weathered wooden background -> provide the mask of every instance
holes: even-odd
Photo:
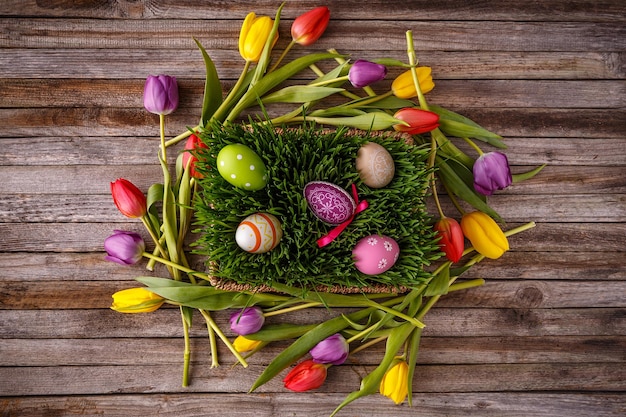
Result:
[[[162,309],[149,315],[123,315],[109,310],[111,292],[131,286],[135,276],[147,273],[141,266],[125,268],[103,261],[103,241],[114,229],[143,230],[117,213],[109,193],[109,182],[122,175],[145,189],[161,175],[155,159],[159,119],[142,109],[142,89],[147,74],[167,73],[179,79],[182,106],[167,121],[168,134],[175,135],[198,121],[204,77],[202,59],[191,37],[200,40],[214,60],[227,90],[243,68],[236,43],[242,19],[250,11],[274,16],[278,1],[72,0],[3,0],[0,4],[0,286],[0,416],[137,416],[156,415],[327,416],[382,355],[380,346],[345,366],[331,369],[327,383],[315,393],[295,394],[284,390],[279,379],[248,395],[248,387],[282,345],[270,346],[251,360],[251,368],[232,367],[224,349],[221,368],[211,370],[208,344],[199,319],[193,330],[192,385],[181,389],[182,340],[180,318],[176,309]],[[421,64],[432,66],[436,85],[428,100],[458,111],[506,137],[514,173],[544,162],[549,165],[537,178],[502,191],[490,200],[512,226],[534,219],[538,227],[511,239],[512,250],[499,260],[481,263],[471,274],[487,278],[486,286],[446,297],[427,316],[415,386],[415,406],[396,406],[377,394],[350,404],[341,416],[622,416],[626,414],[626,203],[626,2],[614,0],[479,1],[320,1],[331,8],[332,19],[326,34],[312,49],[335,48],[356,58],[405,57],[405,30],[412,29]],[[284,10],[279,49],[287,43],[291,19],[317,4],[290,0]],[[225,328],[226,315],[216,316]],[[321,308],[313,318],[326,317]],[[389,81],[375,87],[384,91]],[[311,320],[303,313],[296,320]]]

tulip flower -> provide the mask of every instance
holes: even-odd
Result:
[[[206,149],[208,148],[200,138],[194,134],[189,136],[189,137],[185,145],[183,153],[182,162],[184,168],[186,168],[189,163],[190,175],[195,178],[201,178],[204,176],[195,169],[195,165],[199,158],[193,153],[199,149]]]
[[[485,153],[478,157],[473,166],[474,187],[477,192],[484,195],[492,195],[494,191],[503,189],[509,186],[512,182],[512,176],[506,155],[500,152]]]
[[[345,362],[349,353],[349,346],[346,340],[341,334],[337,333],[321,341],[313,348],[309,352],[315,362],[324,364],[329,363],[335,365],[339,365]]]
[[[248,339],[243,336],[239,335],[235,339],[232,344],[236,351],[241,353],[244,352],[248,352],[254,350],[260,346],[263,342],[258,340],[254,340]]]
[[[250,12],[246,17],[241,28],[239,40],[239,51],[242,58],[249,62],[258,62],[273,26],[273,20],[267,16],[259,16],[258,18],[254,12]],[[278,35],[275,36],[274,43],[278,40]]]
[[[258,307],[248,307],[240,311],[232,314],[230,318],[230,327],[232,331],[239,335],[245,335],[254,333],[261,329],[264,323],[265,319],[261,309]]]
[[[428,132],[438,127],[439,125],[439,116],[434,112],[413,108],[404,108],[399,110],[394,114],[394,118],[402,121],[408,123],[408,126],[403,124],[397,124],[393,125],[394,130],[411,134],[418,134]]]
[[[408,378],[409,366],[405,360],[397,360],[384,375],[380,384],[380,393],[385,396],[393,400],[396,405],[402,403],[408,394]]]
[[[115,204],[120,212],[125,216],[129,218],[141,218],[147,213],[147,200],[145,195],[132,183],[126,179],[120,178],[115,181],[110,183],[111,193]]]
[[[106,260],[112,261],[122,265],[129,265],[134,264],[140,261],[145,250],[145,243],[139,234],[127,231],[115,230],[114,234],[105,239],[104,244],[104,248],[107,253]]]
[[[486,257],[492,259],[496,259],[509,249],[508,240],[498,225],[491,217],[484,213],[479,211],[474,211],[463,216],[461,220],[461,227],[464,234],[470,241],[475,250]]]
[[[164,75],[153,76],[149,75],[145,83],[143,97],[144,107],[151,113],[162,115],[166,115],[171,113],[177,109],[179,101],[179,95],[177,81],[175,77]]]
[[[163,298],[144,288],[141,287],[137,288],[131,288],[116,292],[112,296],[113,302],[110,308],[116,311],[124,313],[146,313],[154,311],[161,307],[165,300]]]
[[[395,78],[391,87],[393,94],[397,97],[403,99],[408,99],[418,96],[411,70],[408,70]],[[435,86],[431,76],[431,67],[417,67],[416,69],[421,92],[425,94],[431,91]]]
[[[464,236],[461,227],[457,221],[452,218],[444,217],[435,224],[434,228],[440,238],[439,243],[441,249],[445,254],[448,260],[454,263],[458,262],[462,257],[464,249]]]
[[[319,39],[326,29],[330,18],[330,10],[325,6],[320,6],[309,11],[297,17],[294,21],[291,27],[291,33],[293,41],[294,42],[304,46],[307,46],[312,44]]]
[[[386,66],[368,61],[359,59],[360,60],[355,61],[351,67],[348,74],[348,79],[353,86],[357,88],[365,87],[370,85],[385,78],[387,70]]]
[[[323,384],[326,378],[328,365],[316,363],[311,358],[299,364],[288,373],[284,379],[284,386],[288,389],[297,392],[302,392],[318,388]]]

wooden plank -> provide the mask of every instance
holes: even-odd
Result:
[[[217,417],[232,414],[234,409],[240,417],[258,417],[291,416],[297,417],[326,416],[344,399],[345,394],[321,393],[312,392],[298,396],[288,393],[240,394],[209,393],[187,393],[146,395],[136,394],[114,394],[93,396],[31,397],[5,397],[0,399],[0,410],[10,416],[41,417],[41,409],[60,417],[69,417],[78,414],[89,417],[105,415],[111,417],[141,417],[152,415],[179,417],[206,416]],[[552,417],[590,416],[599,417],[621,417],[626,410],[623,395],[616,393],[583,393],[579,392],[557,393],[481,392],[482,393],[414,393],[412,408],[405,404],[391,408],[395,417],[445,417],[461,415],[471,417],[523,417],[548,415]],[[389,417],[390,401],[378,395],[373,395],[358,400],[347,406],[340,415],[376,417]]]
[[[626,307],[626,301],[623,296],[626,291],[626,281],[606,281],[602,283],[603,293],[597,293],[598,282],[546,281],[537,280],[511,281],[500,281],[490,280],[483,287],[449,294],[439,301],[438,305],[453,308],[477,307],[484,308],[557,308]],[[115,292],[126,288],[141,286],[141,284],[116,281],[87,281],[75,282],[43,281],[35,285],[27,281],[23,282],[18,281],[0,282],[0,309],[57,309],[108,308],[111,303],[111,295]],[[152,275],[144,271],[143,275]]]
[[[149,74],[165,73],[196,79],[204,79],[205,69],[197,49],[178,49],[175,54],[168,50],[113,49],[89,49],[40,48],[36,49],[3,49],[3,59],[0,63],[0,77],[7,79],[119,79],[143,79]],[[625,54],[621,52],[562,52],[557,55],[547,52],[503,52],[495,51],[487,53],[480,51],[461,52],[451,51],[430,51],[420,53],[420,64],[431,66],[435,80],[452,79],[586,79],[623,79],[626,75],[623,63]],[[242,63],[237,50],[214,49],[208,51],[219,75],[225,80],[233,79],[241,69]],[[383,56],[377,51],[352,49],[350,53],[362,59],[373,60]],[[407,61],[406,53],[402,50],[385,52],[385,57]],[[303,52],[295,51],[290,54],[290,58],[301,56]],[[47,67],[46,74],[41,72],[42,64]],[[18,67],[12,64],[17,60],[21,63]],[[313,75],[305,71],[305,75]]]
[[[579,308],[555,309],[501,308],[497,309],[473,308],[452,308],[436,307],[430,311],[425,319],[424,337],[490,336],[494,337],[515,336],[601,336],[622,335],[626,331],[625,308]],[[108,309],[70,310],[0,310],[0,338],[30,338],[34,339],[57,338],[110,338],[181,337],[182,331],[180,314],[177,308],[163,308],[152,314],[121,314]],[[317,322],[334,317],[323,309],[310,313],[292,314],[287,318],[275,316],[273,322],[288,321],[297,324]],[[196,325],[190,330],[193,336],[206,337],[206,328],[202,326],[202,317],[196,316]],[[219,312],[215,314],[215,321],[224,329],[229,329],[227,312]],[[334,309],[337,314],[346,310]]]
[[[604,80],[599,81],[516,80],[437,80],[437,88],[428,94],[430,103],[446,103],[446,106],[482,107],[489,106],[511,108],[539,107],[566,108],[619,108],[626,107],[626,85],[621,81]],[[4,96],[3,107],[31,108],[42,107],[117,107],[143,108],[143,95],[144,79],[134,80],[120,80],[44,79],[40,80],[22,79],[0,79],[0,89]],[[188,107],[201,107],[204,81],[196,80],[179,80],[179,89],[182,103]],[[389,85],[374,87],[381,94],[389,90]],[[577,94],[578,100],[570,100],[573,94]]]
[[[426,2],[383,1],[379,0],[369,1],[366,9],[358,1],[349,0],[330,3],[332,20],[369,20],[381,15],[376,10],[383,10],[390,20],[397,20],[412,17],[422,20],[482,20],[587,21],[622,21],[626,11],[620,2],[605,0],[594,1],[588,0],[552,0],[536,3],[521,4],[513,1],[488,1],[477,3],[470,3],[460,0],[446,2],[445,7],[438,7]],[[56,1],[52,3],[44,3],[33,0],[6,0],[0,7],[0,15],[9,16],[23,15],[34,16],[83,17],[112,19],[117,18],[145,19],[174,18],[187,20],[202,18],[241,19],[245,12],[235,7],[225,7],[221,2],[197,3],[166,0],[152,1],[139,1],[128,4],[111,1],[104,1],[88,7],[82,4],[71,1]],[[311,8],[310,1],[294,0],[283,11],[283,20],[292,19],[299,14]],[[261,0],[254,3],[254,11],[258,14],[274,15],[277,7],[273,0]]]
[[[0,185],[0,193],[7,195],[17,190],[27,198],[29,194],[36,195],[50,195],[53,200],[61,194],[76,195],[110,195],[110,182],[122,177],[131,181],[142,190],[146,190],[154,183],[162,180],[161,171],[156,162],[150,165],[114,166],[94,165],[82,166],[78,165],[58,166],[0,166],[0,176],[5,179]],[[546,166],[539,175],[530,180],[512,185],[496,195],[514,194],[519,195],[582,195],[606,193],[608,198],[619,198],[621,194],[626,193],[626,183],[624,176],[626,166],[606,167],[572,166]],[[512,166],[513,172],[524,172],[534,168],[534,166]],[[93,178],[98,180],[86,182],[84,178]],[[608,193],[616,196],[609,197]],[[156,144],[151,148],[156,149]]]
[[[424,21],[394,20],[351,21],[332,22],[323,36],[315,45],[316,49],[323,50],[340,47],[348,51],[352,45],[363,45],[362,33],[367,33],[367,49],[383,51],[392,50],[403,51],[406,47],[405,30],[412,30],[416,45],[423,51],[437,50],[464,51],[553,51],[608,52],[625,50],[626,29],[623,23],[569,22],[545,22],[449,21],[422,22]],[[238,37],[244,13],[237,20],[220,20],[208,25],[206,20],[186,20],[184,26],[174,19],[142,20],[142,30],[138,32],[135,20],[83,19],[61,19],[37,18],[16,20],[9,18],[0,19],[0,25],[10,37],[0,38],[0,47],[53,48],[125,48],[129,45],[139,49],[193,49],[192,36],[200,40],[207,50],[220,49],[237,50]],[[287,44],[289,36],[283,36],[278,46]]]
[[[472,274],[487,279],[540,279],[546,281],[557,280],[597,282],[602,281],[626,281],[626,270],[623,266],[623,253],[603,251],[584,252],[508,252],[496,262],[485,261],[472,267]],[[15,281],[32,283],[36,281],[61,282],[65,285],[75,285],[69,281],[124,281],[130,286],[135,276],[149,274],[142,263],[135,267],[123,268],[111,262],[104,261],[104,251],[101,247],[100,252],[88,253],[1,252],[0,262],[3,282],[8,283]],[[192,256],[189,260],[193,269],[202,270],[204,258],[199,256]],[[167,272],[157,266],[155,274],[166,276]]]
[[[526,108],[515,109],[458,107],[449,106],[450,110],[457,111],[477,122],[486,128],[506,137],[565,138],[571,137],[576,138],[624,138],[622,133],[626,128],[626,111],[622,109],[548,109]],[[3,126],[0,132],[0,137],[32,137],[34,132],[39,136],[85,136],[117,136],[124,137],[130,134],[154,132],[154,138],[158,136],[158,118],[141,108],[124,109],[116,108],[82,108],[0,109],[0,120],[11,120],[11,124]],[[172,137],[184,132],[199,119],[200,109],[179,108],[176,112],[168,116],[165,128],[167,136]]]
[[[32,223],[0,223],[0,234],[4,237],[0,244],[0,252],[48,251],[61,252],[102,252],[102,242],[116,229],[135,231],[143,234],[143,227],[140,222],[127,222],[123,217],[119,223]],[[626,248],[623,237],[626,232],[626,223],[597,223],[593,224],[579,223],[540,223],[533,229],[510,239],[513,252],[624,252]],[[507,229],[517,227],[517,223],[509,223]],[[22,236],[30,236],[29,240],[25,241]],[[599,246],[599,236],[601,236],[601,246]],[[528,218],[532,218],[529,211]]]
[[[547,222],[558,220],[567,223],[594,222],[598,221],[614,223],[626,221],[626,194],[586,194],[554,195],[548,199],[543,195],[520,195],[511,191],[506,194],[498,194],[490,199],[492,205],[504,219],[510,222],[522,222],[526,221]],[[22,194],[18,200],[11,194],[0,195],[0,221],[6,223],[28,222],[32,223],[45,222],[89,222],[93,221],[114,222],[125,220],[114,205],[110,195],[92,195],[87,199],[82,195],[59,194],[43,197],[39,194]],[[450,201],[446,200],[442,203],[443,211],[452,215],[456,210]],[[428,201],[429,212],[437,213],[433,202]],[[47,204],[36,204],[47,200]]]
[[[124,165],[150,165],[155,163],[156,157],[157,139],[153,137],[134,136],[122,137],[85,136],[77,137],[38,136],[27,139],[46,147],[47,152],[24,152],[25,138],[1,138],[3,152],[0,155],[0,166],[28,166],[39,165],[54,166],[91,165],[124,166],[119,169],[128,169]],[[505,139],[509,146],[505,151],[511,164],[531,166],[544,163],[551,166],[622,166],[626,164],[626,138],[520,138]],[[471,156],[476,154],[460,141],[455,141],[459,147]],[[180,150],[180,145],[170,149],[175,153]],[[588,148],[589,152],[581,153],[581,148]],[[64,159],[60,160],[57,155],[63,155]]]
[[[424,337],[420,343],[419,360],[420,365],[453,364],[544,363],[548,362],[565,363],[601,362],[619,364],[623,363],[626,350],[626,336],[601,336],[515,337],[468,337]],[[71,339],[0,339],[0,349],[3,353],[0,357],[0,366],[94,366],[111,365],[116,366],[140,365],[144,366],[172,364],[182,364],[181,338],[144,338]],[[191,343],[193,366],[211,366],[207,337],[193,337]],[[358,364],[377,365],[384,352],[384,344],[380,343],[360,352],[350,361]],[[268,364],[289,342],[273,342],[249,359],[256,364]],[[235,360],[225,346],[219,342],[218,359],[223,366],[229,366]]]
[[[624,370],[611,364],[593,363],[576,364],[556,363],[538,364],[424,365],[419,367],[414,380],[414,390],[421,392],[441,392],[441,383],[445,380],[445,392],[532,391],[554,391],[573,390],[593,392],[598,391],[620,391],[626,388]],[[182,372],[178,365],[154,365],[150,366],[92,366],[88,368],[71,366],[67,367],[0,367],[0,390],[6,397],[28,392],[32,395],[66,395],[126,393],[171,393],[180,391],[180,381],[175,376]],[[191,377],[193,382],[185,391],[190,392],[223,392],[236,393],[247,392],[262,369],[256,365],[250,365],[248,369],[221,367],[213,369],[206,367],[193,367]],[[374,367],[355,365],[351,372],[345,372],[346,365],[339,369],[331,368],[324,384],[317,392],[348,393],[358,389],[361,377],[372,371]],[[256,391],[260,393],[283,391],[281,378],[275,378]],[[59,379],[67,382],[59,385]],[[598,375],[592,379],[589,375]]]

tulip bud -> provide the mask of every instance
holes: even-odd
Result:
[[[199,158],[194,153],[199,149],[209,149],[200,138],[194,134],[189,136],[189,137],[185,145],[182,158],[182,164],[185,169],[189,163],[190,175],[195,178],[203,178],[203,175],[195,169],[195,165]]]
[[[116,292],[112,296],[113,302],[110,308],[116,311],[124,313],[145,313],[154,311],[161,307],[165,300],[163,298],[144,288],[140,287],[141,288],[131,288]]]
[[[273,26],[273,20],[267,16],[263,16],[257,17],[254,12],[250,12],[246,17],[241,28],[239,40],[239,52],[243,59],[252,62],[258,62]],[[275,44],[278,39],[277,33],[273,42]]]
[[[254,340],[248,339],[243,336],[239,335],[235,339],[232,344],[236,351],[241,353],[244,352],[248,352],[254,350],[260,346],[263,342],[258,340]]]
[[[178,107],[179,99],[179,95],[177,81],[175,77],[164,75],[153,76],[149,75],[145,83],[143,99],[145,109],[154,114],[166,115],[172,113]]]
[[[264,323],[265,319],[261,309],[258,307],[248,307],[240,311],[232,314],[230,318],[230,327],[232,331],[239,335],[245,335],[254,333],[261,329]]]
[[[324,383],[327,375],[327,365],[315,363],[311,358],[299,364],[288,373],[284,379],[284,386],[288,389],[297,392],[302,392],[318,388]]]
[[[330,10],[325,6],[320,6],[309,11],[297,17],[294,21],[291,27],[291,33],[293,41],[301,45],[306,46],[310,45],[319,39],[326,29],[330,18]]]
[[[114,230],[114,234],[105,239],[104,244],[104,248],[107,253],[106,260],[112,261],[122,265],[129,265],[134,264],[140,261],[145,250],[145,243],[139,234],[132,232],[118,230]]]
[[[458,222],[452,218],[444,217],[435,224],[434,228],[440,238],[439,243],[441,249],[445,254],[448,260],[454,263],[458,262],[462,257],[464,249],[464,236],[461,228]]]
[[[461,220],[461,227],[464,234],[470,241],[475,250],[486,257],[492,259],[498,259],[505,251],[509,250],[508,240],[498,225],[491,217],[484,213],[479,211],[474,211],[463,216]]]
[[[436,113],[415,108],[402,108],[394,114],[394,118],[402,121],[408,123],[408,126],[401,124],[397,124],[393,125],[394,130],[411,134],[418,134],[428,132],[438,127],[439,125],[439,117]]]
[[[359,88],[365,87],[370,85],[385,78],[388,69],[383,65],[360,59],[356,61],[351,67],[348,74],[348,78],[350,82],[354,87]]]
[[[500,152],[489,152],[481,155],[475,162],[473,166],[474,186],[475,190],[481,194],[486,195],[492,195],[494,191],[503,189],[509,186],[512,182],[512,176],[506,155]]]
[[[385,396],[393,400],[396,405],[402,403],[408,394],[408,377],[409,367],[405,360],[397,360],[384,375],[380,384],[380,393]]]
[[[346,340],[341,334],[337,333],[321,341],[313,348],[309,352],[316,363],[339,365],[345,362],[349,353],[349,346]]]
[[[418,96],[411,70],[409,70],[397,76],[394,80],[391,87],[393,94],[397,97],[403,99],[408,99]],[[425,94],[431,91],[434,87],[434,83],[432,79],[431,71],[431,67],[417,67],[416,69],[421,92]]]
[[[120,212],[127,217],[132,218],[141,218],[147,213],[147,200],[145,195],[132,183],[126,179],[120,178],[115,181],[110,183],[111,193],[115,204]]]

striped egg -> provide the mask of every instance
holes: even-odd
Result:
[[[265,253],[275,248],[281,239],[283,234],[279,220],[274,215],[267,213],[255,213],[245,218],[239,225],[235,234],[235,240],[239,247],[245,251],[251,253]]]

